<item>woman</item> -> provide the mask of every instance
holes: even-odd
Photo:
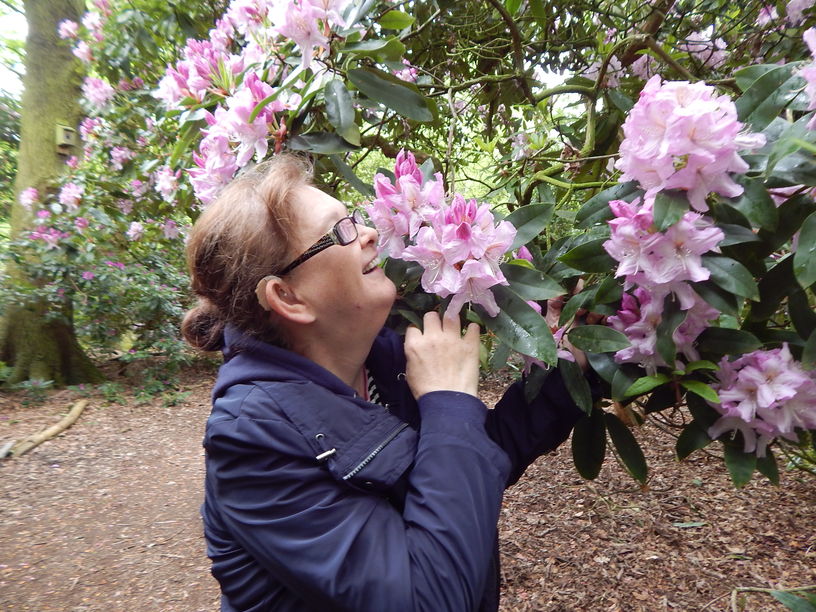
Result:
[[[190,344],[206,350],[222,349],[225,357],[213,393],[213,409],[206,428],[206,492],[202,510],[209,558],[222,590],[222,611],[303,610],[397,611],[408,610],[496,610],[498,606],[497,522],[504,488],[517,480],[530,461],[564,441],[579,415],[556,373],[550,376],[538,398],[528,406],[520,382],[510,387],[495,409],[489,412],[478,398],[478,327],[472,323],[463,336],[457,322],[426,313],[423,330],[409,327],[404,340],[383,326],[395,298],[395,287],[377,265],[377,232],[349,214],[342,203],[311,186],[307,168],[294,157],[279,156],[236,179],[197,221],[188,242],[188,259],[193,287],[201,303],[185,317],[183,331]]]

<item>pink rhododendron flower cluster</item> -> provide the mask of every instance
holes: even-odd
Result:
[[[35,202],[39,202],[39,193],[37,189],[33,187],[29,187],[21,191],[18,198],[19,203],[26,209],[30,211]]]
[[[394,71],[394,75],[400,79],[409,82],[416,82],[418,75],[418,71],[407,59],[403,59],[402,62],[404,65],[406,67],[400,70]]]
[[[778,436],[794,441],[798,440],[794,429],[816,429],[816,371],[807,371],[791,355],[788,347],[785,343],[780,349],[758,350],[744,355],[733,361],[723,358],[716,374],[719,381],[712,386],[718,392],[720,403],[710,403],[722,416],[708,431],[710,438],[716,438],[728,431],[739,430],[743,436],[745,452],[755,452],[760,457],[765,456],[767,445]]]
[[[380,251],[392,257],[419,263],[424,269],[421,282],[425,290],[443,297],[453,296],[448,307],[448,313],[457,314],[466,302],[482,305],[491,317],[500,312],[490,288],[497,284],[508,284],[499,267],[499,263],[512,244],[516,231],[510,222],[502,221],[496,223],[488,205],[478,203],[456,194],[449,205],[444,202],[441,176],[437,173],[434,180],[424,180],[412,154],[401,151],[397,158],[394,183],[381,174],[375,175],[375,200],[365,208],[378,229]]]
[[[131,240],[134,241],[138,241],[142,237],[144,232],[144,228],[143,224],[137,221],[132,221],[125,235]]]
[[[642,206],[638,197],[630,203],[620,200],[610,201],[609,205],[616,217],[609,222],[612,237],[602,246],[619,263],[615,276],[625,278],[625,288],[637,286],[633,295],[624,293],[621,311],[608,319],[609,325],[628,336],[631,346],[616,353],[615,358],[619,363],[639,363],[652,374],[658,366],[669,366],[656,350],[657,328],[661,321],[665,298],[672,292],[678,301],[679,308],[686,312],[684,322],[675,330],[673,337],[677,350],[692,361],[700,358],[693,344],[697,337],[720,313],[702,300],[688,283],[707,280],[711,274],[702,264],[702,254],[718,250],[717,246],[725,234],[708,219],[695,212],[686,212],[680,220],[661,233],[654,226],[654,196],[645,196]]]
[[[713,69],[719,68],[727,60],[726,42],[721,38],[717,38],[713,40],[703,32],[694,32],[688,36],[684,42],[677,45],[679,49],[685,51],[694,57],[704,66]]]
[[[83,95],[90,105],[93,111],[99,113],[105,110],[108,104],[116,93],[113,87],[106,81],[93,77],[86,77],[82,87]]]
[[[78,34],[79,25],[77,22],[70,20],[62,20],[58,25],[58,34],[61,39],[73,39],[77,38]]]
[[[813,0],[790,0],[786,6],[786,20],[792,25],[799,25],[804,19],[804,11],[813,6]]]
[[[178,182],[181,172],[178,170],[174,172],[169,166],[164,166],[155,172],[153,177],[155,182],[154,187],[157,192],[162,195],[165,200],[170,200],[175,194],[179,187]]]
[[[59,195],[59,202],[69,210],[76,210],[82,198],[84,191],[84,187],[73,182],[67,182],[61,189]]]
[[[648,81],[623,125],[625,137],[620,146],[620,157],[615,166],[623,172],[621,180],[637,180],[649,195],[668,189],[679,189],[687,191],[691,207],[702,212],[709,210],[705,200],[709,193],[716,192],[727,197],[734,197],[743,193],[743,188],[730,178],[729,173],[745,173],[749,165],[737,154],[739,150],[761,147],[766,141],[764,135],[744,133],[743,124],[737,120],[737,112],[733,101],[726,96],[716,94],[714,88],[703,83],[671,82],[662,83],[658,75]]]
[[[29,235],[29,239],[34,240],[43,240],[47,245],[47,249],[50,250],[56,248],[61,240],[68,238],[70,234],[60,231],[55,228],[51,228],[40,225]]]
[[[126,147],[116,146],[110,150],[111,166],[114,170],[122,170],[126,162],[132,159],[135,155],[135,153]]]
[[[88,44],[84,41],[79,41],[76,46],[71,52],[84,63],[89,63],[93,61],[93,54],[92,50]]]

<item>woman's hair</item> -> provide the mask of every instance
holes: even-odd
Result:
[[[292,197],[297,188],[311,184],[311,169],[303,159],[292,155],[280,155],[258,165],[234,179],[205,210],[193,226],[186,248],[187,262],[192,288],[199,300],[197,306],[188,311],[182,323],[182,334],[189,344],[203,350],[218,350],[224,346],[223,331],[226,324],[231,323],[244,333],[274,344],[283,345],[285,340],[269,314],[259,303],[255,292],[258,281],[283,267],[291,253],[294,227],[292,216]]]

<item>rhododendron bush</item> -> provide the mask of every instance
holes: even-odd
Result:
[[[741,486],[756,469],[778,481],[777,456],[806,467],[816,428],[816,200],[816,76],[814,15],[810,5],[792,3],[775,19],[752,6],[730,21],[694,4],[679,12],[666,3],[657,22],[644,4],[616,18],[606,3],[574,16],[554,2],[443,3],[430,0],[401,5],[371,0],[236,0],[187,22],[168,8],[160,30],[178,44],[172,50],[148,45],[151,12],[99,1],[81,23],[61,23],[60,34],[87,69],[82,92],[88,116],[79,127],[83,143],[58,186],[33,185],[18,195],[31,220],[17,245],[34,250],[35,291],[55,296],[70,290],[95,337],[138,334],[145,347],[155,346],[159,320],[172,320],[184,307],[178,283],[185,230],[237,172],[287,150],[311,156],[318,182],[365,209],[377,227],[384,268],[400,290],[390,324],[403,327],[434,307],[484,325],[484,366],[513,365],[524,372],[527,394],[534,395],[557,365],[571,395],[587,415],[577,425],[572,444],[576,467],[588,479],[597,476],[610,443],[618,459],[639,482],[648,482],[648,468],[631,426],[655,417],[677,432],[677,454],[681,459],[719,439],[732,480]],[[125,316],[99,295],[107,291],[128,300],[127,284],[137,280],[154,289],[135,293],[139,306]],[[582,349],[600,379],[604,398],[593,403],[589,385],[569,347]],[[142,46],[140,60],[127,54],[120,27]]]

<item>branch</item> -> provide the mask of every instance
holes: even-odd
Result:
[[[647,37],[654,37],[657,33],[662,25],[668,13],[674,5],[675,0],[663,0],[653,8],[654,9],[641,28],[641,34]],[[622,67],[627,67],[637,59],[637,52],[646,47],[645,40],[634,40],[620,59]]]
[[[525,96],[531,104],[535,105],[535,98],[525,75],[524,58],[520,34],[515,22],[502,3],[498,0],[488,0],[498,12],[507,25],[512,39],[513,57],[517,72],[521,75],[517,80],[522,89]]]
[[[66,416],[62,418],[59,422],[35,435],[30,436],[15,443],[7,453],[16,458],[26,453],[37,446],[50,439],[69,428],[76,422],[88,403],[88,400],[80,400],[74,404]]]
[[[555,87],[547,89],[537,94],[535,102],[538,103],[545,99],[556,95],[572,93],[582,95],[593,100],[596,98],[596,90],[592,87],[577,85],[560,85]]]
[[[10,0],[0,0],[0,3],[7,7],[8,9],[21,15],[25,14],[23,9],[16,5]]]
[[[648,37],[645,42],[647,46],[667,64],[673,68],[688,80],[691,82],[698,80],[695,76],[668,54],[654,38]]]

